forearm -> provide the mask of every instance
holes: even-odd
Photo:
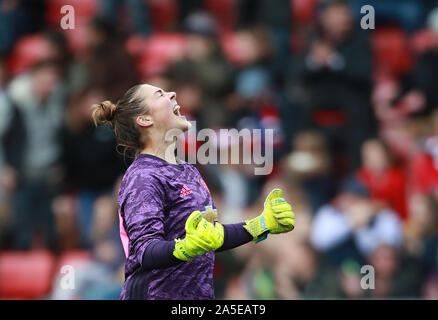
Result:
[[[224,242],[222,246],[216,251],[223,251],[232,249],[247,243],[253,240],[253,238],[250,233],[247,232],[243,227],[244,223],[239,223],[235,224],[231,224],[223,225],[224,229]]]
[[[182,261],[176,258],[173,254],[174,249],[175,245],[175,241],[158,240],[153,242],[148,246],[144,252],[142,260],[142,269],[162,269],[170,267],[178,264],[182,262]]]

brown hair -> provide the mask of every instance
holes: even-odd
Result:
[[[365,144],[370,143],[376,143],[381,146],[383,150],[386,155],[388,162],[389,165],[396,165],[396,166],[401,164],[401,160],[400,159],[393,151],[388,143],[379,137],[372,137],[365,140],[362,144],[362,149]]]
[[[113,126],[118,146],[123,148],[123,156],[134,157],[143,149],[144,145],[140,130],[136,124],[135,120],[137,116],[147,114],[148,109],[142,97],[135,96],[141,85],[136,85],[129,89],[115,106],[111,101],[104,101],[99,104],[94,104],[92,118],[96,126],[100,124],[110,124]]]

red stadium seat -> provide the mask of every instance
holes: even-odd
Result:
[[[66,30],[64,33],[67,39],[68,45],[70,50],[71,50],[77,55],[78,55],[86,49],[87,43],[87,26],[85,22],[84,23],[80,22],[81,23],[77,23],[74,32],[69,32],[72,30]]]
[[[84,250],[72,250],[64,253],[59,257],[57,262],[56,265],[56,270],[59,271],[63,266],[68,265],[74,265],[82,263],[91,261],[92,257],[91,252]]]
[[[291,8],[292,12],[292,20],[294,23],[303,24],[310,24],[314,22],[314,18],[316,7],[318,1],[316,0],[291,0],[290,3]]]
[[[77,54],[83,51],[86,45],[86,36],[85,32],[88,21],[97,15],[99,7],[99,0],[77,0],[73,1],[65,0],[47,0],[46,20],[52,28],[63,31],[68,41],[69,46],[72,51]],[[62,15],[60,11],[63,5],[72,5],[75,10],[75,30],[64,30],[60,28],[60,23]]]
[[[391,28],[384,28],[376,29],[371,35],[371,40],[374,58],[375,58],[375,68],[374,70],[376,74],[387,73],[397,76],[399,76],[410,70],[412,66],[412,58],[408,39],[403,31],[397,28]]]
[[[176,33],[158,33],[160,34],[155,34],[148,38],[143,38],[136,36],[129,38],[126,44],[127,50],[130,53],[136,58],[138,70],[144,80],[151,76],[157,74],[165,70],[169,63],[183,57],[186,43],[184,34]]]
[[[237,16],[236,12],[237,0],[205,0],[204,5],[205,9],[211,14],[217,23],[219,28],[219,32],[224,32],[232,30],[235,24],[236,16]]]
[[[416,55],[418,55],[429,49],[433,46],[434,43],[433,38],[434,37],[433,32],[427,29],[423,30],[421,30],[417,32],[411,37],[410,42],[412,48]]]
[[[175,0],[146,0],[146,3],[149,10],[149,16],[151,17],[152,27],[154,32],[158,32],[169,31],[176,22],[178,18],[179,12],[178,2]]]
[[[55,259],[52,253],[45,251],[30,251],[26,252],[14,251],[0,253],[0,299],[36,299],[43,298],[51,290]]]
[[[49,50],[48,43],[41,34],[35,34],[31,35],[27,35],[20,38],[17,43],[16,43],[8,63],[9,74],[15,75],[27,71],[31,66],[37,62],[46,58],[49,56]]]
[[[142,53],[144,45],[144,43],[146,40],[145,38],[139,35],[134,35],[130,37],[129,37],[126,42],[126,49],[128,53],[135,57],[138,57]]]
[[[314,123],[315,124],[320,127],[340,127],[346,125],[348,121],[348,117],[347,117],[346,113],[341,110],[315,110],[312,114],[312,119]]]
[[[99,7],[99,0],[73,0],[75,1],[67,0],[47,0],[46,3],[47,7],[46,12],[46,20],[50,26],[55,28],[59,28],[62,15],[60,12],[61,8],[65,5],[73,5],[75,12],[75,22],[77,23],[83,21],[89,20],[96,15]]]
[[[227,59],[229,61],[234,64],[238,65],[242,63],[243,62],[245,57],[242,56],[242,51],[240,50],[241,46],[241,43],[239,39],[239,34],[234,32],[228,32],[221,35],[220,38],[222,48]]]

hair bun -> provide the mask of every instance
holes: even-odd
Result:
[[[97,125],[105,123],[112,123],[114,119],[116,108],[116,106],[110,101],[104,101],[99,104],[97,104],[93,105],[93,112],[92,117],[95,124]]]

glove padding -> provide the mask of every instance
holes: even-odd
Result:
[[[216,222],[214,225],[203,218],[203,214],[199,211],[194,211],[188,218],[185,225],[186,235],[184,239],[175,239],[175,247],[173,253],[174,256],[179,259],[184,261],[188,261],[207,252],[216,250],[221,247],[224,241],[224,229],[222,225]]]
[[[267,197],[264,204],[264,209],[261,215],[251,220],[246,220],[244,227],[253,237],[254,242],[258,242],[266,239],[268,233],[276,234],[289,232],[293,230],[295,225],[294,217],[295,217],[290,204],[286,202],[282,195],[282,191],[279,189],[273,189]]]

